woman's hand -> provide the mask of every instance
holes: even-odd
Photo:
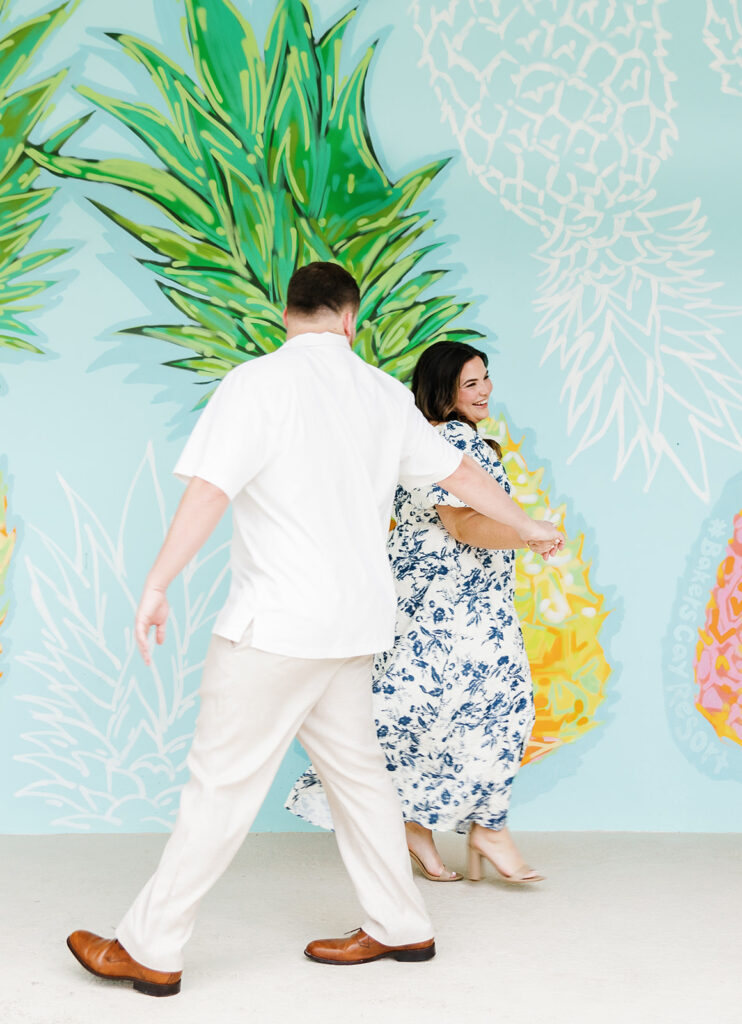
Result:
[[[533,540],[526,542],[526,546],[535,553],[542,556],[545,561],[546,561],[560,550],[564,544],[564,539],[561,535],[558,541],[554,542],[546,540]]]
[[[164,643],[166,634],[166,622],[169,612],[169,607],[165,590],[146,581],[135,619],[135,633],[136,641],[145,664],[149,666],[152,662],[148,638],[149,631],[152,626],[156,626],[156,642],[160,645]]]
[[[547,545],[547,549],[551,555],[564,546],[564,536],[553,524],[545,520],[537,520],[529,518],[526,524],[520,527],[520,534],[528,547],[540,554],[541,550],[532,546],[532,544]]]

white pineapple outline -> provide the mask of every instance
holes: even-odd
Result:
[[[510,211],[541,232],[535,255],[543,265],[535,305],[539,318],[535,334],[545,339],[542,362],[557,355],[563,375],[561,399],[566,405],[566,431],[575,441],[569,460],[613,435],[616,480],[636,451],[642,456],[646,491],[664,459],[671,460],[690,489],[706,502],[710,495],[706,450],[709,441],[742,452],[742,371],[727,350],[726,327],[742,310],[713,302],[718,283],[710,280],[703,264],[712,254],[699,199],[662,209],[651,184],[677,138],[672,87],[675,77],[665,62],[667,34],[660,19],[662,0],[451,0],[443,5],[415,1],[410,9],[423,46],[420,63],[427,71],[447,122],[464,156],[467,170]]]
[[[15,796],[42,799],[51,810],[51,826],[82,830],[159,825],[170,829],[177,809],[177,795],[186,777],[185,760],[194,722],[187,717],[195,706],[198,678],[227,572],[226,544],[210,542],[169,588],[170,613],[165,644],[157,649],[151,670],[140,659],[132,629],[141,578],[131,579],[127,568],[137,529],[155,530],[164,539],[168,521],[151,442],[130,483],[118,527],[111,535],[90,506],[59,476],[71,513],[75,537],[72,551],[39,530],[40,553],[25,559],[35,607],[40,618],[40,649],[18,656],[16,661],[45,679],[45,691],[17,697],[29,705],[35,727],[21,736],[29,750],[16,755],[19,761],[38,769],[38,778],[24,785]]]
[[[742,97],[742,11],[738,0],[707,0],[703,38],[713,57],[711,68],[721,75],[721,92]]]

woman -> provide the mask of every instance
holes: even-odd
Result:
[[[524,863],[506,827],[510,790],[534,721],[531,675],[514,606],[515,548],[526,547],[514,530],[476,513],[437,486],[409,492],[398,487],[395,500],[395,527],[387,544],[399,596],[395,648],[377,656],[374,669],[374,703],[378,735],[401,798],[411,856],[428,879],[440,881],[458,881],[461,876],[444,868],[431,829],[469,832],[469,878],[479,880],[483,856],[511,882],[535,882],[542,877]],[[423,353],[414,372],[412,387],[418,407],[451,443],[481,464],[509,492],[499,446],[478,436],[475,425],[489,415],[488,402],[492,388],[485,354],[464,343],[438,342]],[[311,768],[294,785],[286,806],[300,817],[329,828],[333,827],[320,781]],[[549,557],[548,545],[531,547]]]

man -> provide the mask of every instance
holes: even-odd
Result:
[[[298,736],[325,784],[339,848],[365,914],[364,926],[348,938],[312,941],[304,952],[310,959],[331,964],[364,963],[384,957],[407,961],[427,960],[435,955],[433,930],[412,877],[400,808],[374,729],[371,682],[372,655],[393,645],[396,601],[385,544],[395,486],[437,483],[480,512],[516,527],[535,549],[548,553],[562,544],[552,524],[530,520],[487,473],[445,442],[419,413],[407,388],[352,353],[360,295],[355,280],[337,264],[316,262],[297,271],[290,281],[284,318],[288,340],[279,351],[236,368],[223,380],[193,431],[174,472],[189,483],[162,548],[147,579],[136,618],[136,642],[149,665],[148,632],[153,625],[162,644],[168,612],[166,588],[205,542],[231,501],[233,507],[232,580],[228,599],[218,618],[203,671],[200,711],[188,760],[190,777],[182,792],[179,816],[155,873],[129,909],[111,941],[78,930],[67,939],[71,951],[87,969],[104,978],[133,981],[135,988],[152,995],[171,995],[180,990],[183,948],[191,932],[198,902],[227,867],[243,841],[294,736]]]

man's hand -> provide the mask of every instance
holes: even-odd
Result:
[[[169,611],[166,595],[167,587],[190,560],[195,556],[212,532],[229,504],[229,496],[218,487],[199,477],[193,477],[190,481],[176,512],[163,545],[148,576],[135,618],[135,638],[142,656],[147,666],[151,664],[148,636],[151,626],[156,626],[156,642],[161,645],[165,639],[165,625]]]
[[[156,642],[160,645],[165,642],[166,630],[166,625],[169,609],[165,590],[147,582],[144,589],[135,618],[135,631],[136,641],[145,664],[149,666],[152,662],[148,636],[151,627],[156,626]]]

